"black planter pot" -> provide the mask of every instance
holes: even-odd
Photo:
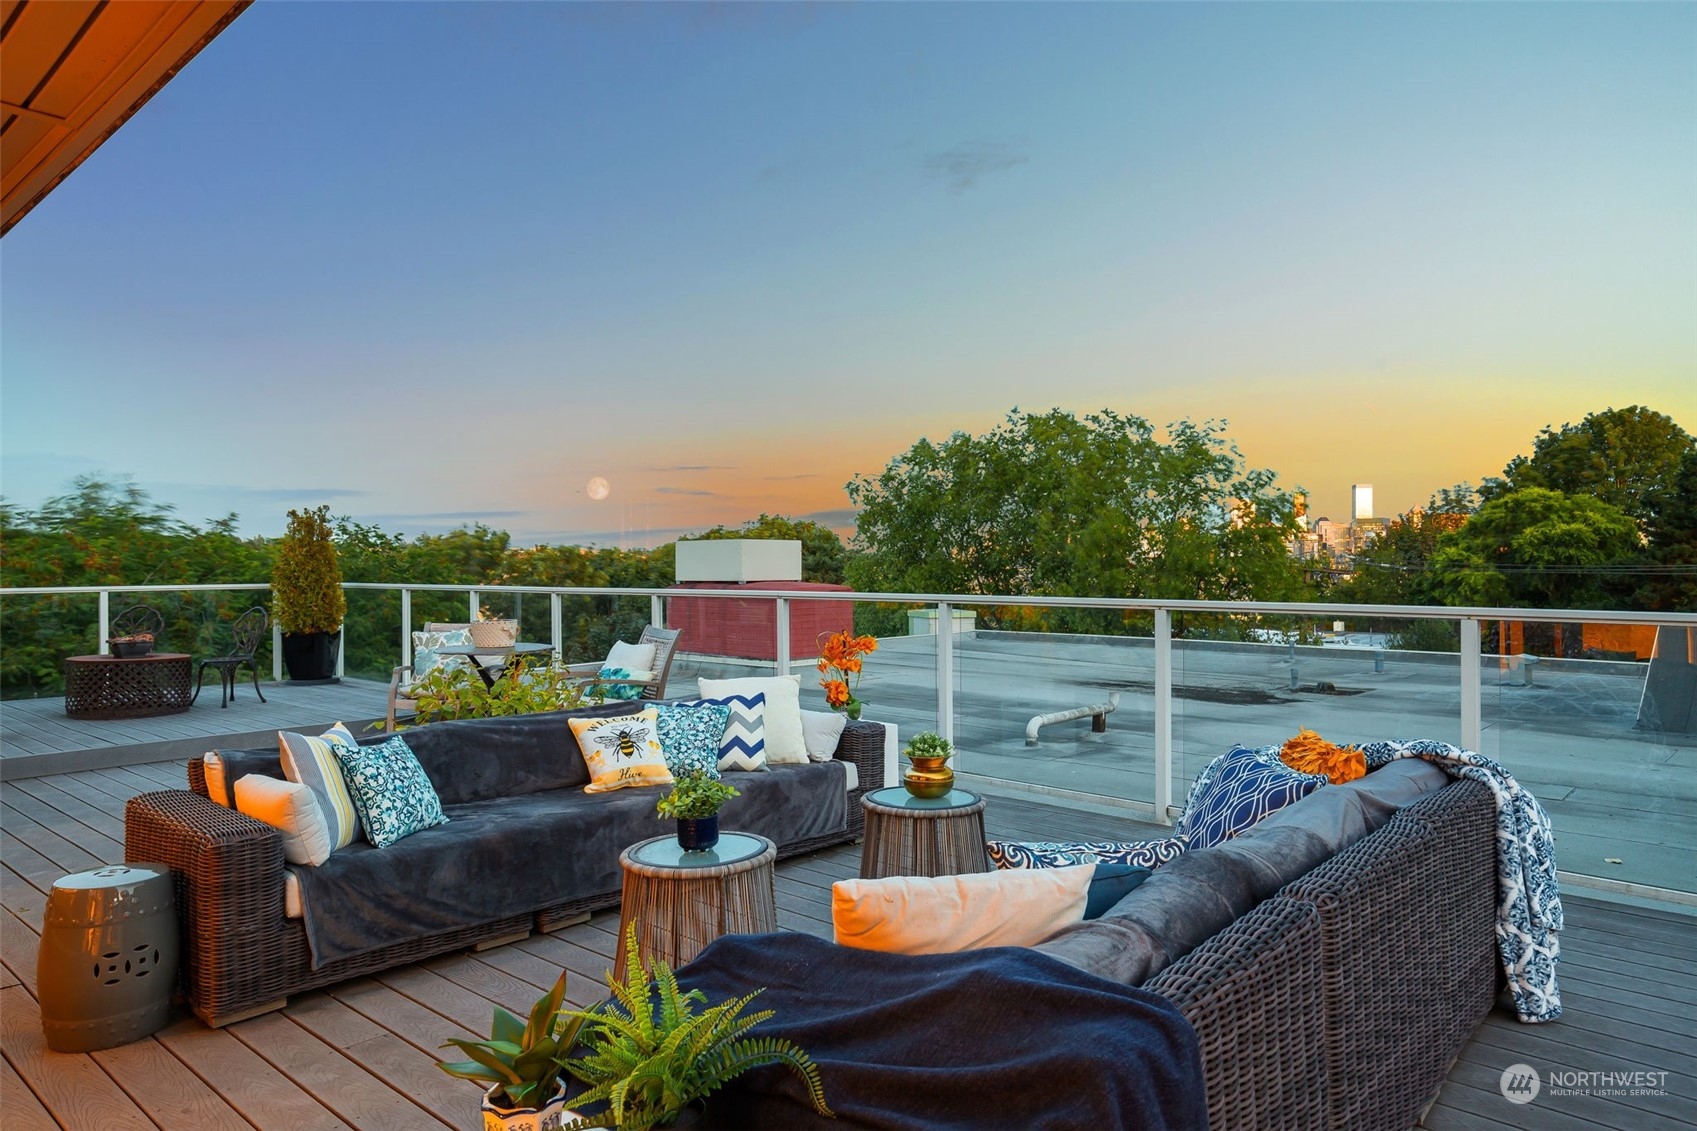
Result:
[[[341,635],[340,631],[332,633],[283,633],[282,638],[282,650],[285,669],[291,682],[302,683],[336,683],[336,663]]]
[[[705,818],[677,820],[677,835],[680,846],[687,851],[704,851],[712,848],[719,840],[718,816]]]

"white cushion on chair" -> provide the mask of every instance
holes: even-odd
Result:
[[[632,672],[643,671],[650,671],[655,668],[656,647],[653,643],[634,644],[618,641],[611,648],[601,667],[623,668]]]

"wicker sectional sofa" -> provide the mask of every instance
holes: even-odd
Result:
[[[320,894],[320,924],[324,906],[367,908],[391,937],[410,900],[429,909],[424,930],[326,961],[322,941],[316,949],[305,918],[286,914],[288,880],[278,831],[210,798],[202,759],[189,762],[189,789],[142,794],[127,802],[125,827],[126,860],[160,862],[174,869],[183,935],[183,986],[193,1012],[215,1027],[282,1007],[290,995],[438,954],[566,925],[587,912],[619,904],[619,848],[668,831],[653,811],[653,791],[627,790],[585,795],[581,787],[589,779],[563,715],[435,723],[406,733],[451,820],[380,851],[358,841],[294,882],[312,916],[313,896],[341,878],[371,883],[360,869],[390,867],[396,898],[335,903]],[[886,744],[883,724],[855,720],[845,727],[832,761],[732,776],[742,792],[721,814],[729,826],[770,836],[782,857],[856,839],[862,834],[861,795],[885,782]],[[455,882],[487,848],[467,839],[501,837],[528,845],[534,833],[535,852],[564,862],[557,869],[539,865],[534,853],[507,866],[497,880],[521,891],[522,903],[493,918],[458,906]],[[277,750],[221,751],[230,783],[247,772],[282,777]]]
[[[1158,992],[1179,1006],[1200,1036],[1211,1127],[1401,1131],[1414,1125],[1439,1090],[1458,1053],[1495,1002],[1502,978],[1495,942],[1496,812],[1492,792],[1478,781],[1446,781],[1434,767],[1402,761],[1362,780],[1385,795],[1363,806],[1347,786],[1329,786],[1282,810],[1232,841],[1187,853],[1161,868],[1103,918],[1068,929],[1036,948],[1095,972]]]

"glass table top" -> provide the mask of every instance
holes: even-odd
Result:
[[[963,808],[976,804],[980,799],[978,795],[962,789],[952,789],[941,797],[928,799],[915,797],[901,786],[877,790],[865,795],[872,803],[888,808],[929,811]]]
[[[757,857],[766,850],[769,842],[762,838],[746,834],[730,832],[722,834],[713,848],[703,851],[686,851],[679,844],[675,835],[660,837],[640,843],[629,850],[630,860],[648,867],[689,869],[715,867],[736,863]]]

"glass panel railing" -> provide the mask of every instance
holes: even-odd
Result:
[[[1697,673],[1697,630],[1682,626],[1523,623],[1506,621],[1486,624],[1481,696],[1485,725],[1481,751],[1498,759],[1546,808],[1556,836],[1558,866],[1564,871],[1601,879],[1697,893]]]

